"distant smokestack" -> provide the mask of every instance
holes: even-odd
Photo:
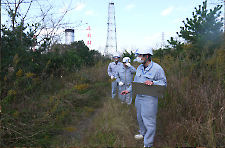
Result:
[[[74,29],[65,29],[65,44],[71,44],[71,42],[74,42]]]

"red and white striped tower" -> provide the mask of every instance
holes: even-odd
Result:
[[[91,47],[91,30],[90,26],[88,26],[87,31],[88,32],[87,35],[88,40],[87,41],[87,45],[90,50],[92,50]]]

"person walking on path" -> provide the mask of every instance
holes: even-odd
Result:
[[[119,86],[119,97],[122,103],[126,102],[129,106],[132,102],[132,92],[128,93],[130,94],[125,95],[121,95],[121,92],[129,88],[131,84],[131,83],[133,80],[133,75],[136,71],[136,68],[131,65],[130,62],[130,58],[128,57],[124,57],[122,63],[123,61],[123,64],[119,69],[116,75],[117,79],[115,80],[118,82]]]
[[[135,105],[137,113],[137,118],[140,130],[139,129],[139,134],[135,135],[136,140],[137,139],[143,139],[144,137],[144,147],[149,147],[153,146],[153,144],[156,128],[156,117],[158,105],[158,98],[154,96],[149,96],[145,95],[137,94],[135,101]],[[134,79],[134,82],[144,83],[146,85],[156,85],[167,86],[167,82],[165,74],[163,69],[159,64],[155,63],[151,60],[151,55],[152,57],[153,53],[152,49],[146,48],[141,48],[136,50],[136,54],[137,56],[136,60],[142,65],[139,65],[136,71],[136,75]],[[123,95],[127,94],[132,91],[132,87],[129,87],[128,89],[121,92],[122,96]]]
[[[111,77],[112,81],[111,86],[112,84],[112,96],[113,100],[116,95],[118,88],[118,84],[116,80],[116,76],[115,76],[120,66],[121,67],[123,65],[120,61],[119,63],[120,55],[117,53],[116,52],[113,56],[113,58],[114,62],[109,63],[108,68],[108,75]]]

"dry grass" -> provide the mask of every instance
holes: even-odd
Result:
[[[18,76],[14,87],[10,90],[6,105],[1,108],[3,110],[1,124],[3,130],[1,131],[3,146],[13,146],[17,145],[22,146],[65,146],[92,147],[141,147],[144,141],[136,141],[133,136],[138,132],[138,128],[134,103],[130,106],[121,103],[118,99],[113,100],[108,96],[111,96],[111,87],[109,78],[107,74],[107,63],[100,63],[93,67],[84,67],[76,73],[63,76],[59,78],[50,77],[42,84],[39,92],[35,90],[36,85],[27,85],[36,80],[30,78],[30,74]],[[154,146],[159,147],[164,147],[168,146],[177,147],[179,146],[186,147],[194,146],[225,147],[225,124],[224,120],[225,96],[224,92],[225,87],[224,56],[225,51],[221,48],[214,57],[206,61],[201,61],[200,67],[195,62],[187,59],[176,59],[168,55],[161,61],[155,58],[153,60],[161,65],[164,69],[167,77],[168,85],[167,90],[163,99],[159,99],[159,106],[157,120],[157,129]],[[30,86],[24,88],[21,86]]]
[[[38,76],[37,76],[20,72],[16,78],[15,82],[12,82],[8,83],[7,79],[5,80],[6,86],[14,83],[7,95],[1,103],[3,103],[2,110],[1,126],[3,130],[1,130],[1,146],[50,146],[57,135],[61,134],[64,131],[76,131],[77,122],[81,120],[85,117],[89,117],[94,112],[94,108],[100,107],[103,103],[102,98],[109,92],[102,91],[104,88],[109,87],[106,64],[99,63],[96,67],[89,68],[85,67],[73,74],[63,75],[59,77],[50,76],[46,79],[42,81],[40,77],[37,83],[35,81]]]
[[[88,128],[85,131],[85,136],[79,144],[75,142],[75,143],[72,144],[76,146],[95,147],[136,147],[138,143],[139,142],[134,139],[135,130],[137,133],[136,129],[138,129],[137,125],[136,116],[136,111],[134,105],[128,106],[125,104],[121,104],[121,103],[118,99],[104,98],[107,99],[105,103],[104,104],[103,108],[100,109]]]
[[[165,70],[168,82],[167,90],[163,99],[159,99],[159,107],[157,119],[157,130],[155,138],[154,146],[159,147],[180,147],[178,146],[187,147],[199,146],[202,147],[208,146],[212,147],[219,146],[224,146],[225,137],[224,112],[225,102],[224,87],[222,81],[221,74],[219,74],[221,79],[216,78],[214,73],[207,68],[201,67],[200,72],[196,71],[196,64],[192,61],[183,61],[168,56],[161,62],[156,60]],[[136,141],[133,136],[138,131],[138,127],[136,119],[136,111],[134,105],[130,106],[123,105],[117,100],[113,100],[109,98],[105,98],[106,100],[102,108],[98,110],[93,118],[85,130],[83,130],[83,138],[70,143],[69,146],[101,147],[106,147],[110,146],[115,147],[139,147],[143,146],[143,141]],[[109,87],[106,91],[110,91]]]
[[[225,104],[224,97],[225,99],[224,88],[224,78],[220,77],[225,74],[215,72],[214,67],[220,72],[221,72],[222,63],[221,62],[218,68],[215,63],[219,61],[223,55],[218,55],[214,61],[215,62],[211,68],[207,64],[202,63],[201,67],[197,67],[195,61],[184,61],[172,59],[165,59],[160,63],[163,65],[166,72],[168,83],[167,91],[164,99],[160,101],[160,108],[158,114],[158,118],[161,122],[162,126],[161,127],[164,132],[164,142],[163,142],[157,146],[182,146],[186,147],[193,146],[207,146],[212,147],[221,146],[225,146],[225,124],[224,120],[225,116],[224,111]],[[174,68],[171,67],[170,63],[173,63]],[[209,61],[204,61],[206,63]]]

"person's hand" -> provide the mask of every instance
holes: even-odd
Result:
[[[119,82],[120,87],[121,86],[125,84],[123,82]]]
[[[126,64],[129,68],[131,65],[130,63],[126,63]]]
[[[114,76],[111,76],[111,79],[114,79]]]
[[[145,85],[149,85],[149,86],[154,84],[153,81],[150,81],[148,80],[144,82]]]
[[[121,95],[125,95],[131,92],[128,92],[130,91],[125,90],[121,92]]]

